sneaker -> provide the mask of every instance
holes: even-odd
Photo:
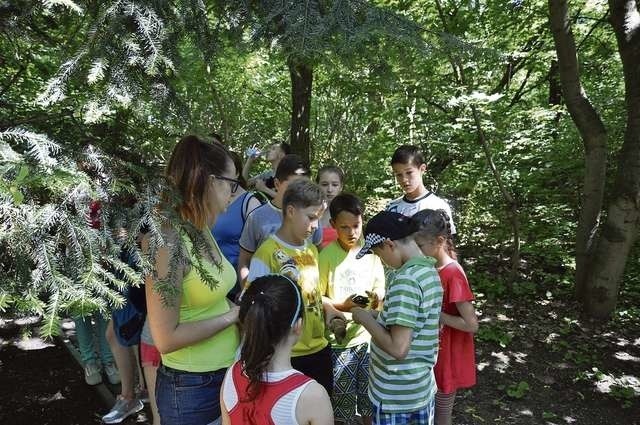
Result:
[[[85,380],[87,384],[92,386],[100,384],[102,381],[101,371],[99,366],[98,366],[97,362],[93,361],[88,361],[84,366],[84,370]]]
[[[107,363],[104,367],[105,373],[107,376],[109,382],[113,385],[119,384],[121,381],[118,370],[115,365],[114,363],[110,362],[111,363]]]
[[[119,395],[116,403],[109,413],[102,417],[102,421],[106,424],[115,424],[120,423],[128,417],[133,414],[134,414],[143,409],[143,403],[139,399],[127,400],[124,399]]]

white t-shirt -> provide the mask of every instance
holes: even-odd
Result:
[[[451,231],[452,235],[456,235],[456,229],[453,218],[451,209],[447,201],[439,197],[429,190],[425,195],[413,200],[408,200],[405,195],[392,201],[387,205],[386,210],[392,212],[397,212],[409,217],[422,210],[429,209],[435,210],[442,209],[446,211],[451,220]]]

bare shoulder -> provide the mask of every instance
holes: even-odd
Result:
[[[328,394],[324,387],[315,381],[311,381],[305,388],[301,394],[296,409],[296,416],[299,424],[324,425],[333,425],[333,412],[330,399]]]

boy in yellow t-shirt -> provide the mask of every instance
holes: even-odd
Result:
[[[362,247],[362,216],[364,209],[360,200],[354,195],[344,193],[335,197],[329,207],[330,223],[337,232],[337,240],[326,246],[319,255],[320,285],[323,294],[329,298],[335,308],[343,312],[347,319],[351,318],[350,309],[357,306],[376,308],[384,295],[385,280],[383,267],[379,258],[374,255],[368,255],[361,259],[356,259],[356,255]],[[328,333],[332,348],[334,383],[332,399],[335,421],[349,424],[357,413],[362,416],[364,424],[371,424],[372,407],[367,393],[370,335],[361,325],[349,321],[346,327],[346,335],[343,339]]]
[[[291,363],[293,367],[320,383],[330,395],[333,386],[331,356],[331,350],[325,335],[325,327],[322,292],[319,287],[318,252],[316,246],[308,240],[318,226],[318,221],[326,207],[324,197],[318,185],[307,180],[296,180],[290,184],[284,193],[282,203],[283,221],[281,227],[259,246],[251,260],[247,281],[250,283],[259,277],[269,274],[277,273],[284,274],[296,281],[301,289],[305,306],[305,314],[303,322],[303,330],[299,340],[293,347]]]

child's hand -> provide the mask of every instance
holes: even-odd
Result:
[[[370,301],[369,302],[369,306],[372,310],[376,310],[378,307],[380,303],[380,301],[379,297],[377,293],[373,291],[365,291],[368,296]]]
[[[345,299],[341,305],[341,310],[346,311],[350,311],[352,308],[359,307],[359,305],[353,302],[353,297],[357,294],[351,294]]]
[[[355,323],[360,324],[364,324],[362,323],[368,319],[368,317],[366,316],[372,317],[371,310],[367,310],[361,307],[355,307],[350,310],[352,315],[352,319]]]

